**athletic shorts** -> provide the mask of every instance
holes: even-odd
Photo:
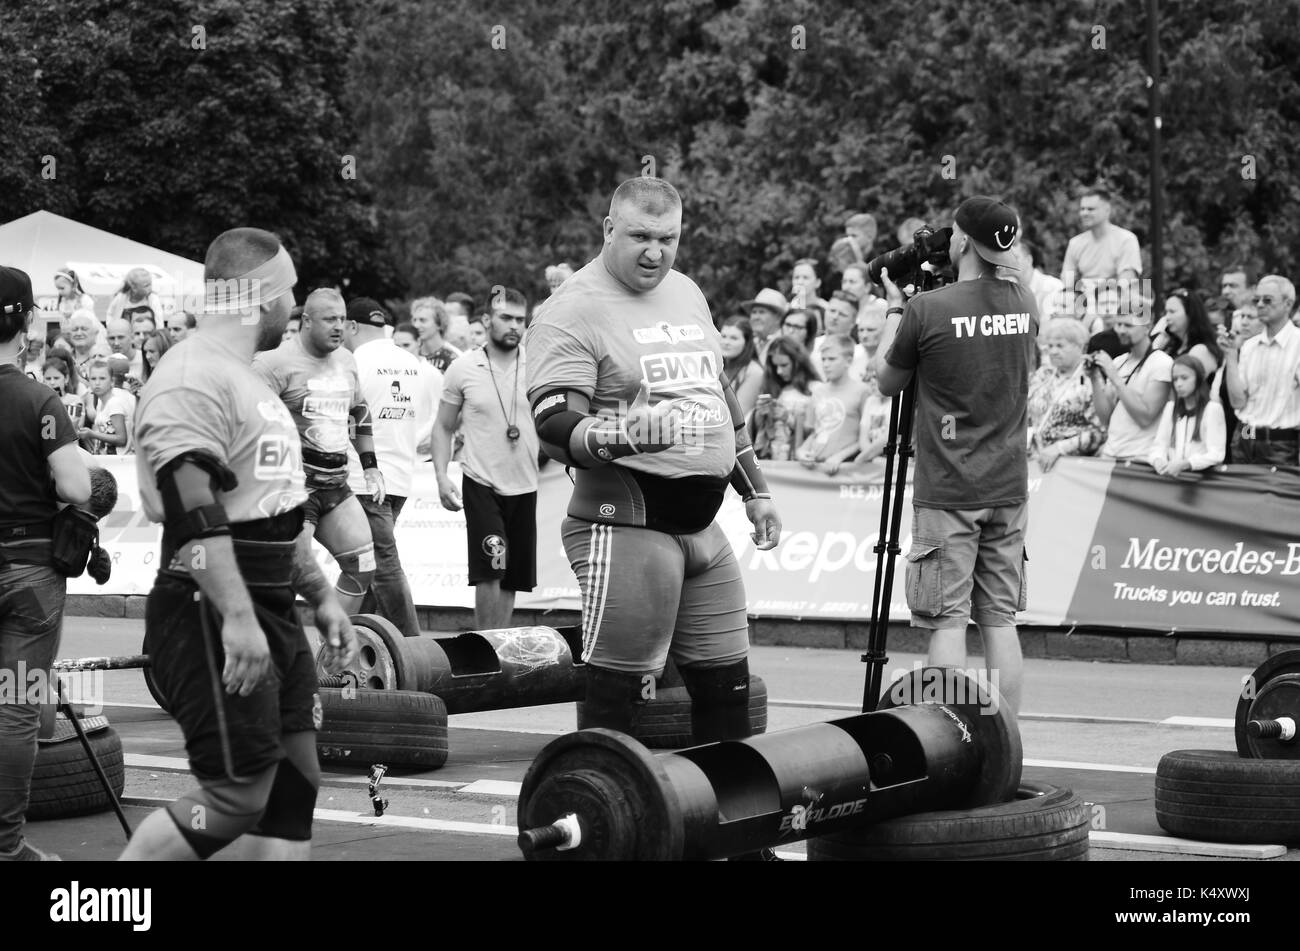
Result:
[[[532,591],[536,584],[536,492],[504,496],[464,475],[461,490],[466,523],[468,560],[468,582],[471,586],[486,581],[499,580],[504,591]]]
[[[271,655],[273,673],[248,697],[227,694],[219,681],[226,660],[221,644],[221,623],[215,612],[210,613],[210,631],[214,652],[213,660],[235,775],[255,775],[275,765],[286,755],[279,738],[284,734],[315,730],[320,726],[315,661],[294,607],[294,594],[290,588],[257,588],[250,591]],[[192,772],[202,781],[227,777],[213,678],[205,652],[196,586],[191,582],[159,574],[147,600],[145,649],[151,660],[152,673],[184,735]]]
[[[322,518],[353,496],[352,490],[345,484],[341,486],[309,490],[308,498],[302,507],[304,522],[317,526]]]
[[[982,626],[1014,626],[1016,613],[1025,609],[1027,596],[1025,535],[1027,503],[972,510],[949,510],[914,507],[911,545],[907,554],[906,579],[907,603],[913,615],[912,626],[930,629],[964,628],[971,620]]]
[[[696,534],[674,535],[645,528],[593,523],[569,517],[562,523],[562,541],[582,593],[583,635],[583,661],[599,667],[631,673],[661,673],[670,654],[679,665],[722,666],[746,658],[749,644],[746,597],[739,565],[723,531],[715,522]]]

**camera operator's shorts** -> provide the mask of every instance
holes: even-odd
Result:
[[[964,628],[971,620],[982,626],[1015,626],[1015,614],[1027,606],[1025,531],[1027,519],[1027,502],[1014,505],[970,510],[950,510],[914,507],[911,546],[907,554],[906,593],[914,627],[933,629]]]
[[[484,581],[499,580],[501,589],[511,591],[532,591],[536,584],[536,492],[505,496],[467,476],[462,477],[461,495],[466,524],[468,567],[468,583],[472,586]]]
[[[584,662],[625,673],[661,673],[670,654],[679,665],[724,666],[746,657],[749,644],[746,598],[739,564],[721,528],[715,523],[695,534],[673,535],[646,528],[593,523],[569,517],[562,524],[562,541],[582,592]]]
[[[302,507],[304,522],[314,525],[319,525],[321,519],[346,501],[353,493],[349,486],[345,484],[341,486],[309,490],[308,497]]]
[[[248,698],[229,694],[218,682],[218,691],[224,710],[234,772],[238,775],[254,775],[276,764],[286,755],[279,738],[284,734],[318,729],[317,682],[314,658],[294,607],[294,592],[289,587],[257,588],[250,591],[261,629],[266,635],[271,655],[271,673]],[[182,728],[193,774],[202,781],[227,777],[212,677],[207,656],[195,583],[160,573],[147,599],[145,649],[150,658],[153,677],[168,704],[170,714]],[[209,628],[215,654],[213,666],[219,682],[225,664],[220,618],[212,611]]]

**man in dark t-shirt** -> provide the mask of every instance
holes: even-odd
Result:
[[[886,355],[877,375],[882,395],[898,394],[916,374],[914,512],[912,540],[907,557],[907,595],[915,626],[932,630],[928,660],[935,665],[965,667],[965,631],[971,619],[981,628],[989,677],[1015,713],[1019,704],[1022,661],[1014,614],[1025,607],[1024,544],[1027,504],[1027,392],[1039,322],[1036,300],[1022,284],[996,278],[996,266],[1019,268],[1012,249],[1019,232],[1019,218],[1011,208],[993,198],[967,199],[957,210],[948,254],[959,276],[955,284],[916,296],[903,308],[901,292],[887,280],[891,306],[879,353]]]
[[[66,578],[52,567],[52,521],[61,502],[84,504],[90,497],[90,476],[77,448],[75,431],[59,397],[50,388],[29,378],[16,367],[24,351],[34,312],[30,278],[17,268],[0,267],[0,436],[0,568],[0,862],[55,859],[28,843],[23,832],[36,753],[41,704],[55,703],[48,671],[57,651],[66,594]]]

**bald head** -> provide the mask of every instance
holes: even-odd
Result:
[[[111,349],[117,354],[129,354],[133,348],[133,332],[131,323],[124,319],[116,318],[108,321],[106,325],[106,338]]]
[[[346,313],[346,308],[342,294],[334,288],[317,288],[311,292],[306,299],[303,309],[303,316],[308,318],[341,310]]]
[[[280,241],[274,234],[257,228],[235,228],[222,233],[209,245],[204,264],[206,281],[237,279],[276,256],[280,248]]]
[[[625,181],[619,185],[611,199],[609,214],[611,218],[617,218],[626,206],[653,217],[666,217],[682,208],[681,198],[675,187],[663,179],[652,177],[637,177]]]

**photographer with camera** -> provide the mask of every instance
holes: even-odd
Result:
[[[1150,337],[1150,315],[1139,301],[1138,306],[1119,316],[1112,328],[1126,352],[1114,358],[1105,350],[1097,350],[1085,356],[1084,361],[1093,390],[1093,403],[1098,421],[1107,428],[1107,439],[1100,451],[1100,456],[1122,460],[1135,459],[1146,460],[1153,446],[1164,408],[1170,397],[1173,359],[1169,354],[1155,348]]]
[[[0,444],[6,448],[0,455],[0,678],[19,686],[20,694],[0,703],[0,861],[55,860],[28,843],[23,833],[36,754],[41,702],[55,703],[56,697],[31,696],[28,687],[37,672],[48,673],[57,651],[66,596],[66,578],[54,565],[54,524],[60,502],[82,505],[91,499],[91,477],[76,444],[76,431],[59,397],[49,387],[28,378],[16,365],[22,355],[35,307],[29,275],[15,268],[0,266],[0,406]]]
[[[919,276],[921,263],[941,263],[937,246],[945,232],[917,233],[913,254],[892,252],[869,265],[881,275],[891,304],[880,352],[886,355],[876,371],[881,393],[889,397],[902,392],[915,375],[915,471],[911,546],[907,556],[907,597],[914,627],[930,629],[929,664],[965,667],[967,625],[972,619],[980,629],[988,670],[997,672],[998,685],[1013,714],[1019,709],[1023,661],[1014,616],[1026,606],[1024,533],[1027,519],[1027,389],[1038,333],[1038,308],[1033,296],[1022,284],[998,279],[997,267],[1019,268],[1014,248],[1020,228],[1016,211],[995,198],[975,197],[965,200],[956,212],[945,258],[957,269],[956,283],[916,296],[906,303],[889,269],[910,266],[901,283]]]

